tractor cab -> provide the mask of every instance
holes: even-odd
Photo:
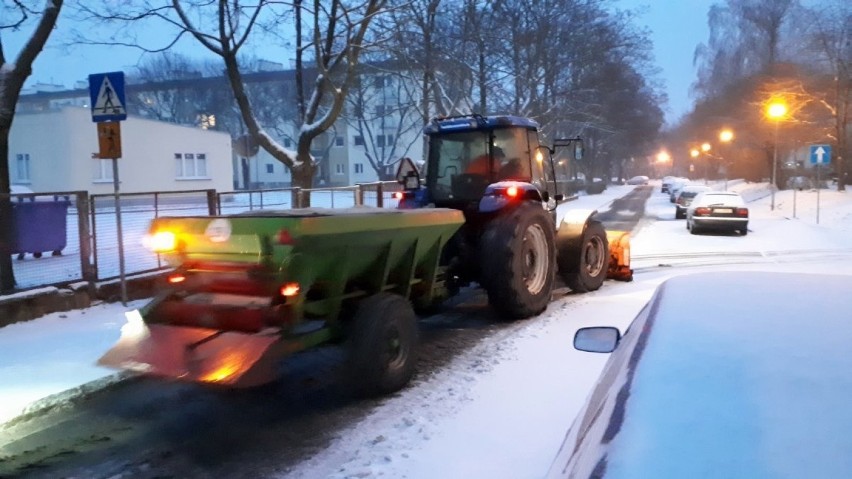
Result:
[[[480,200],[494,192],[496,184],[517,184],[527,198],[538,198],[552,210],[564,196],[558,187],[553,158],[554,150],[539,142],[538,123],[530,119],[514,116],[483,116],[475,114],[455,117],[433,119],[424,129],[428,141],[424,185],[418,203],[466,210],[475,209]],[[558,140],[554,146],[573,146],[575,160],[582,157],[582,141],[578,138]]]
[[[535,185],[542,191],[548,191],[548,183],[552,181],[552,168],[547,150],[540,147],[537,130],[538,124],[531,120],[511,116],[489,117],[472,115],[434,120],[423,129],[428,138],[428,150],[425,185],[431,200],[436,206],[464,207],[464,205],[479,202],[489,185],[503,181],[518,181]]]

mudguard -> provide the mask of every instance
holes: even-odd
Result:
[[[488,185],[479,203],[479,211],[482,213],[489,213],[498,211],[508,206],[519,203],[521,201],[535,201],[542,203],[543,199],[539,190],[536,186],[526,182],[512,181],[502,181]],[[513,195],[509,193],[513,187],[516,194]]]
[[[609,263],[607,271],[607,278],[624,281],[633,281],[633,271],[630,267],[630,248],[629,233],[624,231],[607,231],[607,241],[609,245]],[[587,209],[573,209],[567,211],[558,227],[556,239],[557,251],[562,251],[567,248],[572,248],[581,243],[587,227],[593,216],[598,211]]]

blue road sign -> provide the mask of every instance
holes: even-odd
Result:
[[[110,72],[89,75],[89,81],[90,99],[93,122],[120,121],[127,118],[124,85],[124,72]]]
[[[816,165],[825,165],[830,164],[831,156],[831,146],[823,144],[821,145],[810,145],[810,163]]]

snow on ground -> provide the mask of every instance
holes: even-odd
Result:
[[[674,207],[657,185],[645,208],[647,218],[633,238],[632,247],[636,276],[632,283],[607,282],[600,291],[583,295],[569,295],[552,303],[542,316],[505,329],[456,360],[442,374],[418,379],[415,385],[389,397],[359,424],[343,432],[326,450],[280,476],[288,478],[528,478],[544,476],[569,427],[594,384],[607,356],[577,352],[570,346],[577,327],[606,324],[626,328],[660,282],[674,275],[723,269],[790,271],[800,273],[829,272],[852,276],[852,199],[847,192],[820,191],[820,220],[816,222],[817,191],[796,192],[796,214],[793,218],[793,191],[777,192],[775,212],[770,210],[766,186],[731,181],[727,186],[751,200],[749,236],[689,235],[682,220],[674,220]],[[93,365],[97,357],[118,338],[125,308],[118,304],[101,304],[86,310],[52,314],[31,322],[0,328],[0,388],[4,400],[0,407],[0,423],[20,413],[27,404],[92,380],[111,376],[113,372]],[[601,195],[583,196],[569,206],[604,209],[605,204],[631,191],[634,186],[615,186]],[[679,252],[695,253],[684,260],[672,257]],[[136,309],[145,301],[129,304]]]

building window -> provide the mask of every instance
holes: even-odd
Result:
[[[393,135],[377,135],[376,137],[376,141],[377,147],[380,147],[391,146],[393,142]]]
[[[385,116],[386,112],[386,106],[384,105],[376,105],[375,108],[375,113],[377,117]]]
[[[344,146],[344,139],[342,136],[338,136],[336,137],[335,138],[335,146],[341,147]]]
[[[354,170],[356,174],[357,174],[363,173],[363,164],[361,163],[358,163],[354,164]]]
[[[344,165],[342,164],[336,164],[335,167],[335,173],[338,174],[344,174]]]
[[[112,159],[97,159],[96,163],[93,181],[98,182],[102,182],[113,181],[113,176]]]
[[[392,78],[389,76],[383,76],[379,75],[379,76],[374,77],[375,82],[374,85],[377,88],[379,88],[391,86],[392,82]]]
[[[354,136],[353,141],[354,139],[354,145],[357,146],[363,146],[364,144],[364,140],[363,136],[357,135],[359,136]]]
[[[270,173],[268,174],[274,173],[274,165],[272,164],[266,164],[266,173]]]
[[[31,183],[30,168],[30,154],[16,154],[16,171],[15,182],[20,183]]]
[[[292,140],[288,138],[285,138],[284,141],[284,145],[287,149],[288,148],[292,147]]]
[[[208,177],[206,154],[202,153],[174,153],[175,163],[175,175],[177,179],[196,179]]]

